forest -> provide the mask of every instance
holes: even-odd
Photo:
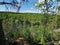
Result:
[[[60,0],[0,0],[0,45],[60,45]]]
[[[2,12],[1,11],[0,16],[1,14],[0,19],[4,20],[2,22],[3,32],[4,30],[4,35],[7,41],[8,40],[10,42],[14,41],[21,37],[24,37],[27,42],[31,45],[37,44],[36,45],[40,44],[47,45],[53,45],[54,42],[55,45],[59,43],[60,37],[60,15],[52,14],[41,14],[35,13],[37,14],[31,13],[14,13],[10,12],[4,13],[6,12]]]

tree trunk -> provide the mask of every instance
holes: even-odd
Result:
[[[48,8],[49,10],[48,6],[48,2],[47,4],[48,0],[45,0],[46,10],[45,14],[46,13],[48,13]]]
[[[0,45],[5,45],[5,39],[3,30],[2,25],[2,19],[0,19]]]

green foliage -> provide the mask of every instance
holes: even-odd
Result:
[[[60,10],[60,6],[59,5],[58,10]]]
[[[57,0],[59,1],[60,1],[60,0]]]
[[[60,16],[58,14],[57,23],[57,28],[60,28]]]
[[[53,5],[53,1],[51,0],[45,0],[41,1],[43,0],[39,1],[41,2],[37,1],[36,6],[39,10],[40,9],[41,12],[45,14],[46,13],[47,14],[49,12],[55,12],[49,9],[54,6],[51,5]],[[56,7],[52,8],[53,9]]]
[[[59,33],[55,33],[57,34],[55,36],[53,30],[57,29],[57,25],[60,29],[60,23],[59,18],[60,20],[59,16],[53,15],[48,14],[50,15],[45,14],[47,15],[40,14],[36,14],[26,13],[21,14],[23,13],[18,14],[16,13],[7,13],[9,15],[4,15],[5,13],[0,13],[1,14],[3,15],[1,18],[2,19],[3,19],[3,23],[2,21],[3,25],[2,23],[3,27],[3,28],[5,36],[6,37],[10,40],[9,41],[15,40],[21,36],[22,36],[27,40],[29,40],[31,37],[34,43],[35,42],[41,44],[45,44],[50,41],[54,38],[56,39],[57,37],[59,39],[60,36]],[[3,16],[4,18],[2,18]],[[57,17],[58,17],[58,18],[57,19]],[[49,39],[50,39],[50,40],[49,41]]]

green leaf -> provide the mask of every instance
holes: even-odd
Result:
[[[60,0],[57,0],[59,1],[60,1]]]
[[[58,10],[60,10],[60,6],[59,5]]]

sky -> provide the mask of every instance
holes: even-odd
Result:
[[[28,2],[23,2],[21,6],[20,12],[24,12],[22,13],[26,12],[35,13],[40,13],[41,11],[37,9],[36,8],[34,3],[36,2],[40,2],[41,1],[41,2],[45,0],[28,0],[30,1]],[[0,11],[5,11],[9,11],[7,10],[6,9],[4,5],[0,5]],[[53,6],[57,7],[57,0],[53,0],[53,4],[54,2]],[[14,11],[17,11],[13,9],[13,10],[8,10],[10,11],[16,12]],[[4,1],[10,2],[10,0],[6,0]],[[1,0],[0,0],[1,3],[3,1]],[[55,9],[54,8],[54,10],[55,10]]]
[[[21,12],[32,12],[30,11],[34,12],[37,11],[35,12],[39,11],[37,10],[34,3],[38,1],[36,0],[29,0],[29,2],[25,2],[23,3],[21,8]]]

